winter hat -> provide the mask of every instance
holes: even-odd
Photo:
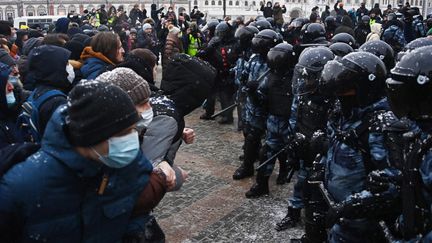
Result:
[[[109,31],[109,28],[105,25],[100,25],[97,30],[100,32]]]
[[[75,35],[79,33],[83,33],[81,29],[76,27],[71,27],[73,28],[69,28],[67,32],[67,35],[70,37],[68,38],[72,38]]]
[[[114,135],[133,125],[140,119],[133,103],[129,96],[119,87],[107,82],[91,81],[85,81],[83,80],[73,88],[69,94],[68,101],[68,109],[67,126],[68,136],[71,144],[75,146],[89,147],[108,139]]]
[[[149,23],[145,23],[142,28],[145,32],[146,29],[151,29],[152,27]]]
[[[69,59],[76,60],[80,60],[80,56],[85,47],[82,42],[72,39],[64,45],[64,49],[65,48],[71,52]]]
[[[70,20],[68,18],[64,17],[60,18],[59,18],[55,24],[55,32],[58,33],[62,33],[66,34],[67,32]]]
[[[169,25],[168,27],[169,33],[171,33],[175,35],[177,35],[180,31],[181,30],[173,25]]]
[[[111,83],[118,86],[128,93],[128,94],[134,103],[136,105],[148,102],[151,93],[150,91],[149,84],[140,76],[131,69],[123,67],[119,67],[114,69],[114,70],[103,73],[96,78],[96,80]]]

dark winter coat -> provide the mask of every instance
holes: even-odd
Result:
[[[272,17],[273,17],[273,13],[272,4],[271,2],[267,2],[266,6],[262,5],[260,9],[260,11],[262,11],[265,18]]]
[[[158,42],[157,38],[154,33],[145,33],[142,29],[138,31],[137,36],[137,42],[136,47],[139,48],[143,48],[151,50],[157,57],[159,56],[158,53]]]
[[[346,15],[347,16],[342,17],[342,24],[338,27],[336,29],[334,34],[343,33],[347,33],[353,36],[353,38],[355,34],[353,29],[352,26],[352,22],[350,17]]]
[[[279,25],[282,25],[284,22],[283,14],[286,13],[286,8],[284,7],[280,7],[280,6],[278,7],[274,7],[273,10],[273,14],[274,22]]]
[[[140,23],[141,22],[144,20],[144,16],[143,12],[139,9],[137,9],[133,8],[130,12],[129,18],[130,16],[132,26],[135,26],[137,19]]]
[[[56,112],[47,127],[47,132],[42,141],[42,147],[37,153],[8,171],[0,181],[0,242],[33,242],[37,241],[74,243],[79,242],[120,242],[131,221],[131,213],[139,194],[148,182],[152,167],[148,160],[140,153],[132,164],[120,169],[110,169],[101,163],[86,159],[76,152],[69,142],[65,133],[65,125],[66,107],[61,107]],[[108,177],[109,183],[102,194],[97,194],[104,174]]]
[[[70,55],[70,51],[60,47],[49,45],[43,45],[32,50],[29,56],[28,62],[29,66],[29,73],[35,80],[35,87],[34,91],[36,99],[50,90],[58,90],[66,94],[68,93],[72,85],[67,79],[66,66]],[[56,96],[49,99],[40,107],[39,114],[39,131],[40,135],[43,135],[46,126],[54,111],[61,105],[67,102],[66,97],[60,96]]]
[[[86,79],[94,79],[102,73],[106,71],[110,66],[114,66],[114,63],[105,56],[102,53],[93,51],[91,47],[85,47],[83,53],[81,54],[81,58],[84,62],[83,66],[80,69],[83,78]]]
[[[0,148],[3,148],[13,143],[22,142],[21,137],[16,125],[16,119],[18,115],[18,111],[17,109],[18,105],[13,108],[8,108],[6,97],[6,87],[8,80],[10,70],[8,66],[0,62]],[[18,98],[16,94],[15,96],[18,103]]]

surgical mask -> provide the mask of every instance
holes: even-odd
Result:
[[[72,84],[75,78],[75,73],[73,69],[73,67],[69,62],[66,67],[66,71],[68,74],[67,78],[70,83]]]
[[[17,41],[17,36],[15,33],[15,35],[10,37],[9,39],[10,43],[13,43],[11,44],[15,43],[16,39]]]
[[[14,106],[15,106],[16,102],[16,100],[15,96],[13,92],[9,92],[11,93],[6,94],[6,98],[8,107],[10,108]]]
[[[141,114],[141,118],[143,118],[139,121],[138,122],[136,126],[139,133],[140,133],[149,126],[153,118],[153,112],[152,108],[146,110],[142,113]]]
[[[104,164],[111,168],[122,168],[132,163],[137,156],[140,148],[138,134],[137,130],[133,132],[128,134],[120,137],[111,137],[108,141],[109,146],[109,150],[108,155],[104,156],[100,155],[93,147],[92,150],[99,156],[98,159]]]

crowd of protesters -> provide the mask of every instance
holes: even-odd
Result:
[[[8,21],[0,21],[0,242],[165,242],[165,237],[152,212],[166,193],[180,189],[189,174],[175,165],[176,153],[183,143],[194,143],[194,130],[186,127],[184,117],[201,106],[206,111],[199,117],[204,120],[218,119],[219,124],[233,124],[235,106],[238,112],[236,128],[244,134],[244,142],[241,166],[233,173],[233,179],[238,180],[254,176],[255,162],[259,162],[255,182],[245,195],[248,199],[269,195],[269,178],[278,159],[279,171],[276,184],[287,184],[297,170],[297,178],[285,218],[275,226],[279,231],[294,227],[301,221],[301,209],[305,210],[305,236],[293,242],[341,242],[432,241],[431,205],[432,145],[431,133],[432,67],[428,62],[432,57],[432,14],[422,17],[419,9],[406,4],[394,8],[390,5],[382,12],[378,3],[369,11],[362,2],[358,9],[345,10],[343,2],[337,1],[330,12],[330,5],[320,15],[318,6],[313,8],[310,16],[287,20],[285,4],[261,2],[262,15],[247,20],[242,17],[209,20],[195,5],[189,15],[185,10],[176,14],[174,5],[166,8],[151,4],[150,15],[137,4],[128,14],[123,7],[101,5],[97,10],[69,14],[50,26],[28,25],[15,29]],[[160,85],[156,79],[159,64],[163,68]],[[216,100],[220,102],[222,111],[215,113]]]

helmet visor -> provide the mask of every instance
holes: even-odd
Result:
[[[321,77],[319,82],[320,90],[323,94],[331,96],[332,95],[339,95],[344,93],[354,88],[354,84],[355,74],[353,71],[345,67],[342,63],[338,61],[333,60],[326,63],[322,72]]]
[[[304,95],[309,94],[314,92],[318,89],[319,81],[322,69],[318,69],[318,68],[313,69],[297,64],[295,67],[292,82],[292,88],[293,94],[298,95]]]

